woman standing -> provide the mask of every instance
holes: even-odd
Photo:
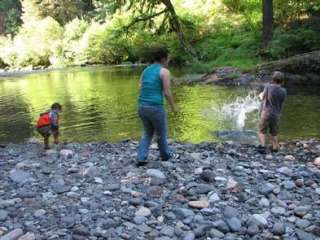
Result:
[[[142,74],[140,81],[139,112],[138,111],[144,127],[144,135],[141,140],[139,145],[137,158],[139,166],[146,164],[148,156],[150,144],[154,133],[157,135],[158,146],[160,153],[161,160],[166,161],[172,158],[179,158],[177,154],[172,153],[169,149],[167,141],[167,119],[163,103],[163,96],[165,96],[173,112],[177,113],[177,109],[170,87],[170,72],[167,68],[168,64],[168,51],[164,48],[156,48],[152,54],[154,63],[145,69]]]

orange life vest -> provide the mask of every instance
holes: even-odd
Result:
[[[49,126],[51,125],[50,112],[48,112],[40,114],[40,116],[37,122],[37,128],[40,128],[45,126]]]

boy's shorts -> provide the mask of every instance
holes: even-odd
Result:
[[[48,137],[53,134],[53,135],[57,135],[59,133],[58,129],[52,129],[52,127],[50,126],[46,126],[38,128],[37,129],[38,133],[42,135],[44,137]]]
[[[259,132],[263,134],[267,134],[269,132],[271,136],[276,136],[278,135],[279,127],[279,123],[278,125],[279,120],[275,118],[263,118],[260,120],[259,127]]]

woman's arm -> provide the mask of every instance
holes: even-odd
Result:
[[[160,76],[162,80],[163,86],[163,88],[164,94],[173,112],[177,112],[178,110],[176,106],[176,104],[171,91],[170,74],[169,70],[164,68],[162,68],[160,72]]]

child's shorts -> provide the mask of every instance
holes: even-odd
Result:
[[[46,126],[38,128],[37,129],[38,133],[42,135],[44,137],[48,137],[53,134],[54,135],[55,135],[59,133],[58,130],[52,129],[52,127],[50,126]]]
[[[260,120],[259,127],[259,132],[263,134],[267,134],[269,132],[271,136],[277,136],[278,134],[279,128],[278,124],[279,120],[275,118],[263,118]]]

